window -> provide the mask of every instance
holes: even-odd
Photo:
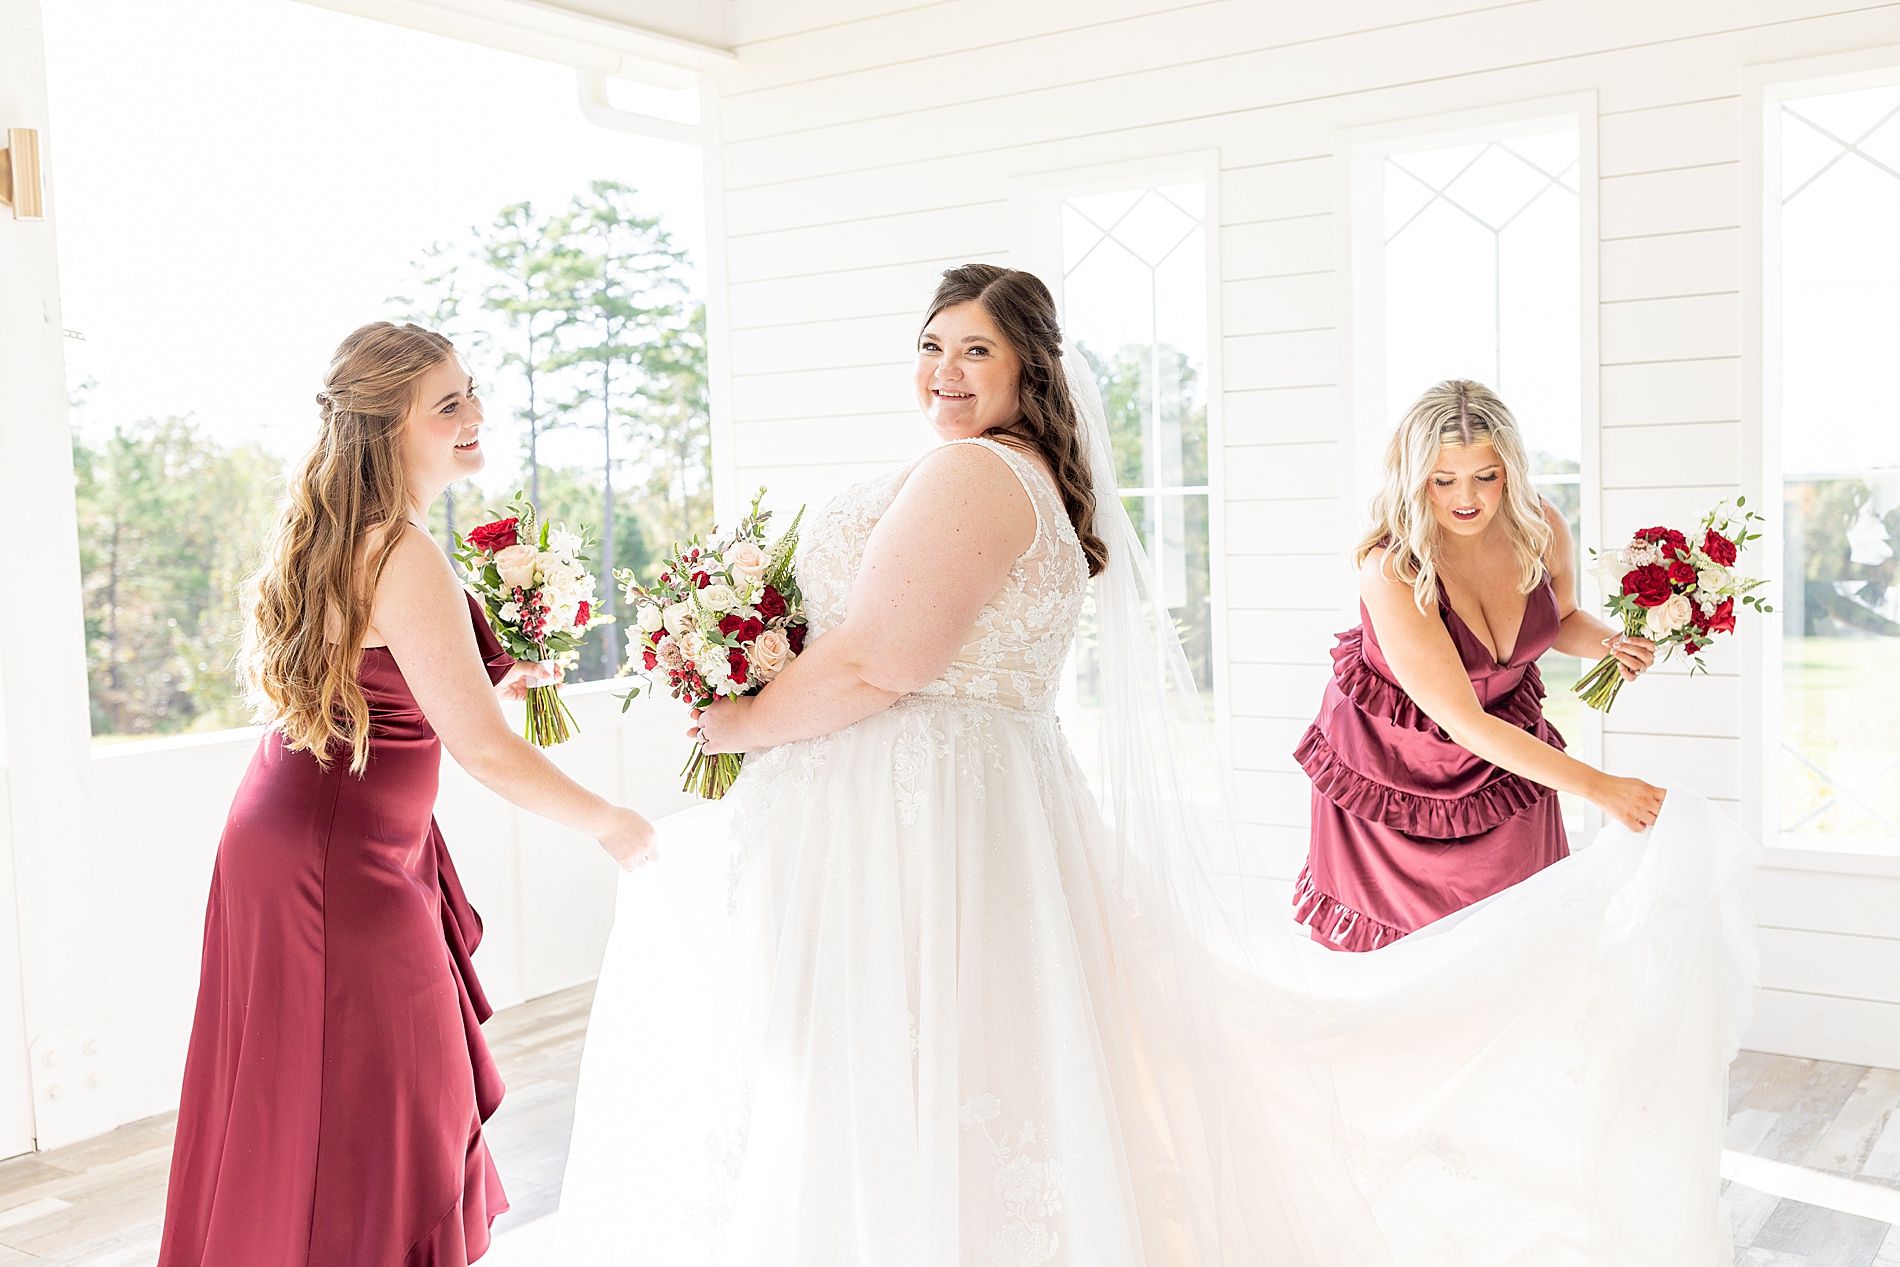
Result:
[[[1160,593],[1175,622],[1200,689],[1211,704],[1214,682],[1214,618],[1210,540],[1208,393],[1208,282],[1205,185],[1193,182],[1153,185],[1065,197],[1060,203],[1061,287],[1066,337],[1093,369],[1104,402],[1123,500],[1151,559]]]
[[[601,529],[609,504],[615,508],[616,564],[637,569],[711,516],[704,378],[695,268],[702,188],[698,150],[593,126],[577,110],[575,69],[286,0],[221,0],[181,7],[66,0],[44,6],[52,125],[59,151],[61,283],[72,392],[93,735],[102,742],[245,724],[230,665],[244,617],[235,585],[256,563],[287,466],[314,438],[315,396],[330,352],[352,327],[373,319],[416,320],[448,332],[468,359],[484,398],[487,469],[434,508],[440,537],[499,509],[517,488],[537,488],[547,517]],[[611,674],[622,636],[610,625],[590,637],[579,676]],[[668,307],[666,337],[616,324],[615,311]],[[136,122],[155,113],[167,119],[168,142],[155,148]],[[127,199],[127,188],[177,188],[186,171],[189,196]],[[638,192],[599,180],[636,172]]]
[[[1792,842],[1900,849],[1900,559],[1900,382],[1892,352],[1900,340],[1900,171],[1900,85],[1782,99],[1767,117],[1780,162],[1770,167],[1770,216],[1779,220],[1779,261],[1769,261],[1769,282],[1779,286],[1779,458],[1783,504],[1783,574],[1775,601],[1781,609],[1779,831]]]
[[[1524,435],[1536,489],[1564,513],[1581,555],[1582,387],[1580,326],[1580,133],[1571,126],[1449,146],[1388,152],[1382,160],[1384,392],[1383,440],[1425,388],[1449,378],[1470,378],[1490,386],[1511,409]],[[1551,688],[1545,709],[1560,731],[1575,739],[1585,725],[1584,709],[1567,688],[1581,673],[1580,661],[1551,653],[1539,665]]]

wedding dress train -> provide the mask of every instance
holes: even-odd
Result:
[[[1181,860],[1142,843],[1142,806],[1091,790],[1054,714],[1056,688],[1090,586],[1072,527],[1042,473],[1008,448],[978,440],[1011,466],[1037,508],[1038,535],[942,680],[844,731],[752,754],[729,796],[664,820],[657,864],[624,877],[588,1035],[558,1232],[557,1264],[755,1267],[1209,1267],[1213,1264],[1715,1267],[1730,1261],[1717,1174],[1725,1066],[1744,1023],[1753,940],[1742,892],[1754,848],[1707,802],[1677,790],[1644,838],[1613,828],[1573,858],[1380,952],[1341,956],[1293,941],[1283,907],[1251,944],[1174,895]],[[798,564],[815,638],[838,624],[864,543],[907,471],[850,489],[811,523]],[[1261,924],[1261,877],[1214,874],[1231,918]]]

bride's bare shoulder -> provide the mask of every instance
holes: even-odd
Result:
[[[948,443],[935,448],[915,465],[893,508],[945,519],[992,522],[1010,535],[1034,536],[1036,512],[1022,481],[1005,458],[984,443]]]

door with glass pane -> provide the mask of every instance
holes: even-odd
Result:
[[[1064,335],[1094,372],[1107,414],[1123,501],[1148,552],[1162,598],[1175,622],[1210,715],[1214,712],[1214,608],[1210,540],[1208,393],[1208,289],[1204,183],[1193,182],[1144,186],[1064,198],[1060,208]],[[1083,657],[1081,690],[1089,694],[1087,657]]]
[[[1779,219],[1780,468],[1784,519],[1780,675],[1779,830],[1786,843],[1900,851],[1900,511],[1900,215],[1900,85],[1783,99],[1769,116],[1780,150],[1773,210]]]
[[[1580,322],[1580,159],[1578,130],[1573,126],[1478,142],[1389,153],[1383,163],[1384,430],[1389,433],[1423,391],[1446,378],[1485,382],[1510,407],[1525,437],[1535,488],[1564,514],[1581,553],[1582,389]],[[1580,676],[1580,661],[1551,652],[1539,664],[1551,688],[1545,711],[1560,731],[1575,740],[1586,725],[1583,707],[1566,688]],[[1584,808],[1566,799],[1566,808],[1574,817]]]

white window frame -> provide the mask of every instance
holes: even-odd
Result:
[[[1204,383],[1207,410],[1209,567],[1214,722],[1224,761],[1232,762],[1226,578],[1224,406],[1220,288],[1220,167],[1218,151],[1207,150],[1164,155],[1109,164],[1050,171],[1011,178],[1010,191],[1015,229],[1014,258],[1048,284],[1061,312],[1064,301],[1061,208],[1064,201],[1075,196],[1173,184],[1201,183],[1205,192],[1204,215],[1207,350]]]
[[[1579,225],[1580,521],[1583,549],[1600,544],[1603,531],[1600,391],[1601,361],[1599,333],[1598,102],[1594,90],[1338,130],[1336,134],[1337,286],[1342,436],[1345,451],[1339,493],[1349,515],[1359,513],[1376,490],[1382,449],[1396,420],[1386,416],[1384,270],[1386,232],[1385,159],[1405,153],[1499,140],[1574,127],[1579,137]],[[1603,761],[1603,715],[1587,710],[1582,733],[1566,736],[1572,756],[1599,767]],[[1602,826],[1602,811],[1591,805],[1585,812],[1584,840]],[[1356,595],[1342,603],[1341,618],[1349,625],[1359,620]],[[1580,580],[1579,603],[1591,602],[1587,583]]]
[[[1900,46],[1889,45],[1743,69],[1741,187],[1743,191],[1742,260],[1742,409],[1744,434],[1754,429],[1757,442],[1743,444],[1741,484],[1766,519],[1758,574],[1771,579],[1774,613],[1743,623],[1741,650],[1743,680],[1755,687],[1741,693],[1742,769],[1756,771],[1756,778],[1743,780],[1743,815],[1765,846],[1770,865],[1851,875],[1900,876],[1900,849],[1858,850],[1845,838],[1837,849],[1805,844],[1781,834],[1780,760],[1783,610],[1773,596],[1784,575],[1785,526],[1781,474],[1782,424],[1780,405],[1781,338],[1780,177],[1779,112],[1786,99],[1900,84]]]

